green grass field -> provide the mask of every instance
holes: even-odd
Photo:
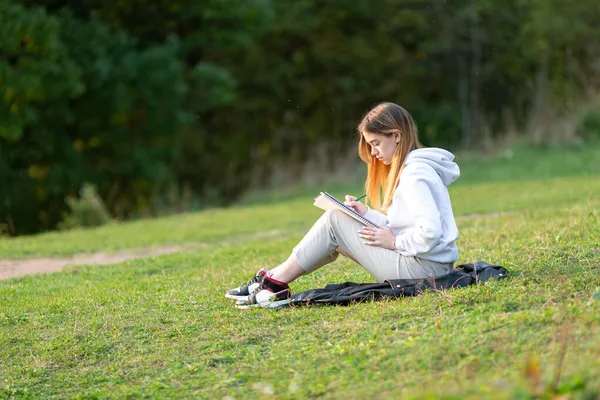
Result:
[[[273,266],[281,262],[321,212],[311,205],[315,194],[330,187],[306,189],[279,198],[272,195],[228,209],[216,209],[165,218],[109,225],[99,228],[0,240],[0,259],[61,256],[84,252],[113,251],[192,243],[199,245],[181,253],[103,266],[74,266],[56,274],[31,276],[0,281],[0,398],[132,398],[265,398],[467,398],[553,398],[557,393],[572,398],[591,399],[600,398],[600,146],[590,146],[580,149],[560,150],[518,149],[512,155],[492,158],[459,157],[463,177],[450,189],[460,234],[460,262],[473,262],[479,259],[507,267],[511,278],[476,286],[391,301],[359,303],[344,307],[293,308],[274,312],[263,310],[238,310],[223,295],[226,290],[247,280],[260,266]],[[294,282],[291,289],[298,291],[346,281],[369,282],[374,280],[357,265],[341,257],[336,262]],[[333,194],[360,193],[361,181],[332,186]]]

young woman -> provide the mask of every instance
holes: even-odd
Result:
[[[401,279],[434,277],[449,272],[458,258],[457,240],[459,236],[452,209],[447,186],[460,176],[459,168],[450,152],[436,148],[422,148],[413,119],[405,109],[393,103],[382,103],[367,113],[358,127],[360,138],[358,149],[360,157],[367,165],[368,172],[365,187],[367,197],[375,210],[347,195],[346,204],[382,228],[367,227],[338,210],[325,212],[294,249],[287,260],[271,270],[263,268],[246,284],[227,292],[226,297],[236,299],[238,308],[259,306],[268,307],[288,302],[291,295],[289,284],[302,275],[307,274],[335,260],[340,253],[348,256],[361,265],[379,282],[389,279]]]

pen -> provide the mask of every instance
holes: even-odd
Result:
[[[353,201],[359,201],[367,196],[366,195],[365,193],[364,195],[363,195]]]

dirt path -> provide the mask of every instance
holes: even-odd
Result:
[[[0,280],[26,275],[57,272],[70,265],[101,265],[118,263],[133,259],[169,254],[181,251],[191,246],[169,246],[167,247],[141,250],[137,251],[123,251],[115,253],[106,253],[78,254],[70,257],[60,258],[44,258],[13,260],[0,260]]]
[[[46,274],[60,271],[67,266],[80,265],[96,265],[115,264],[134,259],[144,258],[161,255],[165,255],[183,251],[206,248],[217,245],[230,245],[240,241],[281,236],[280,230],[273,230],[271,231],[261,232],[250,235],[242,235],[232,240],[228,239],[213,243],[192,242],[186,244],[136,250],[124,250],[113,253],[99,253],[77,254],[72,256],[59,258],[40,258],[5,260],[0,260],[0,280],[34,274]]]
[[[100,265],[120,263],[129,260],[173,253],[196,248],[204,248],[209,245],[205,243],[189,243],[184,245],[168,246],[164,247],[131,251],[126,250],[115,253],[107,253],[77,254],[71,257],[59,258],[43,258],[12,260],[0,260],[0,280],[27,275],[36,274],[41,274],[57,272],[68,266],[75,265]],[[484,217],[489,217],[500,216],[508,212],[497,213],[481,214],[473,214],[457,217],[456,220],[467,219],[478,219]],[[280,233],[277,229],[273,231],[263,232],[252,235],[253,238],[269,237],[276,236]],[[221,244],[228,244],[231,242],[227,240],[219,243]]]

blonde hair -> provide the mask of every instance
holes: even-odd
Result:
[[[376,210],[386,211],[392,202],[394,193],[399,183],[399,178],[404,166],[405,159],[410,151],[422,147],[418,139],[416,124],[408,112],[399,105],[389,102],[385,102],[377,105],[365,115],[358,127],[360,138],[358,149],[359,156],[367,165],[367,178],[365,182],[365,192],[370,203]],[[370,144],[363,138],[365,133],[389,136],[398,133],[400,140],[392,158],[390,165],[386,165],[371,154]],[[380,195],[383,194],[383,203]]]

